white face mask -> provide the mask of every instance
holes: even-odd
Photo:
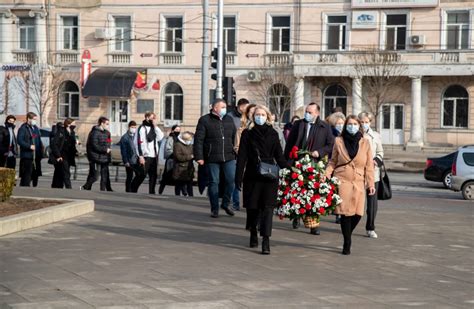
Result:
[[[137,130],[137,128],[130,128],[130,130],[129,130],[131,134],[135,134]]]
[[[370,128],[370,124],[368,123],[363,123],[362,125],[365,132],[368,132]]]
[[[342,132],[344,125],[345,124],[337,124],[336,123],[335,128],[340,134]]]
[[[30,122],[31,127],[32,126],[36,126],[37,124],[37,120],[31,119]]]

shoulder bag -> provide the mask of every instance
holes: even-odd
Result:
[[[377,196],[380,201],[381,200],[388,200],[392,198],[392,192],[389,178],[384,164],[382,163],[380,167],[380,182],[379,180],[377,191],[378,189]]]
[[[264,179],[273,181],[277,181],[279,178],[279,172],[280,168],[279,167],[275,162],[274,158],[272,158],[273,163],[267,163],[262,161],[260,155],[258,148],[254,145],[255,149],[257,153],[257,174],[263,177]]]

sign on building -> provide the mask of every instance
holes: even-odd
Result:
[[[397,8],[426,7],[435,7],[439,5],[439,0],[351,0],[351,4],[352,8]]]
[[[352,14],[352,29],[376,29],[378,24],[378,17],[379,15],[377,11],[353,11]]]

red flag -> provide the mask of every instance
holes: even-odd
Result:
[[[146,87],[147,83],[147,72],[148,71],[145,70],[137,72],[137,76],[136,80],[134,84],[134,87],[138,89],[143,89]]]

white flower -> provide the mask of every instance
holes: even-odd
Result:
[[[302,181],[304,179],[302,175],[299,175],[298,178],[298,180]]]

